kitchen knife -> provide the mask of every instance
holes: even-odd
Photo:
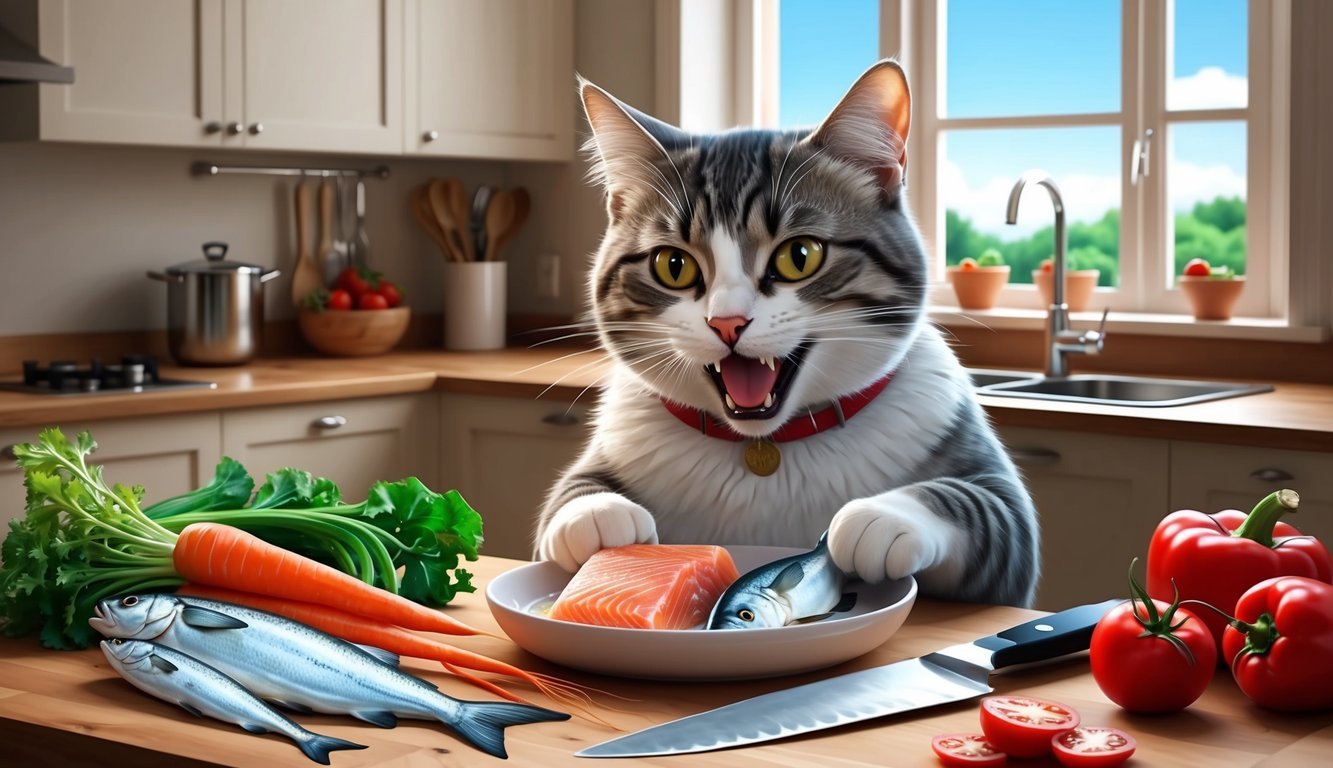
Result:
[[[1093,628],[1107,611],[1125,601],[1118,599],[1073,608],[1026,622],[994,635],[923,656],[766,694],[659,725],[586,748],[575,755],[582,757],[642,757],[701,752],[758,743],[981,696],[993,691],[988,679],[992,670],[1051,659],[1089,648]]]

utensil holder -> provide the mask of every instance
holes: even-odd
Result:
[[[506,261],[491,262],[449,262],[445,263],[444,328],[445,348],[453,350],[483,350],[504,348],[506,336]]]

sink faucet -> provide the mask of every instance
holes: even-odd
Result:
[[[1065,377],[1069,372],[1067,354],[1097,354],[1102,350],[1105,337],[1104,331],[1107,314],[1104,310],[1099,329],[1081,332],[1071,329],[1065,295],[1067,237],[1065,225],[1065,208],[1061,194],[1054,180],[1045,171],[1026,171],[1013,186],[1007,203],[1006,224],[1017,224],[1019,202],[1025,187],[1029,184],[1044,186],[1049,193],[1053,204],[1055,219],[1054,230],[1053,283],[1052,302],[1048,308],[1045,339],[1047,377]]]

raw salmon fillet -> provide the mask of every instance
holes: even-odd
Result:
[[[593,555],[580,569],[553,604],[549,615],[554,619],[611,627],[659,629],[687,629],[699,626],[705,621],[719,597],[740,575],[729,553],[721,547],[708,545],[676,545],[636,544],[602,550]]]

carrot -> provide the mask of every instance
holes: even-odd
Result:
[[[511,701],[530,703],[504,689],[459,667],[493,673],[526,681],[552,699],[583,712],[593,719],[606,723],[589,712],[591,699],[580,686],[551,676],[530,672],[501,661],[422,636],[401,627],[379,624],[373,620],[321,605],[197,584],[185,584],[176,594],[237,604],[287,617],[353,643],[373,646],[403,656],[438,661],[449,671],[467,682]]]
[[[475,629],[435,609],[424,606],[361,581],[349,574],[271,544],[238,528],[215,523],[201,522],[188,525],[180,532],[172,553],[173,566],[180,576],[190,582],[291,600],[314,603],[405,628],[459,635],[498,635]]]

